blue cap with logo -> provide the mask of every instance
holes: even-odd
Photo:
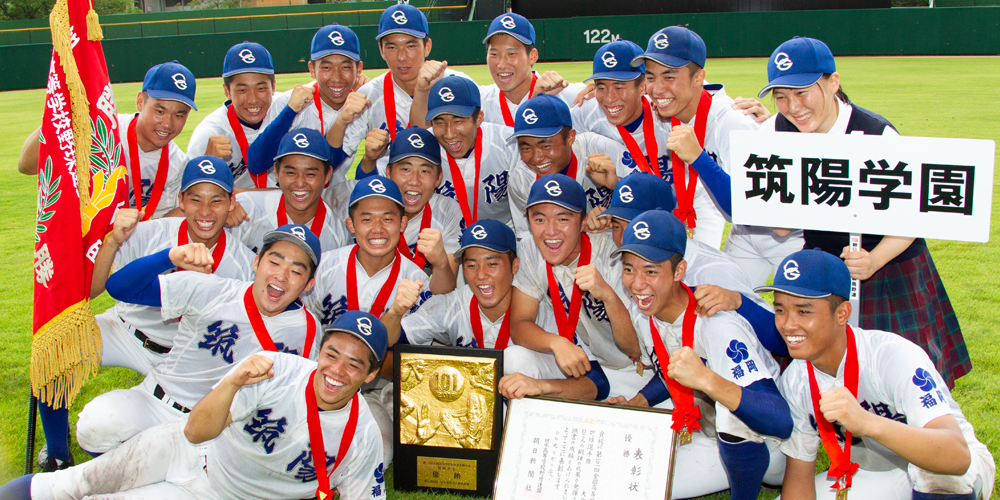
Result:
[[[493,35],[500,33],[506,34],[513,37],[525,45],[535,45],[536,41],[535,29],[529,21],[524,17],[515,13],[507,13],[496,17],[491,23],[486,36],[483,41],[485,45]]]
[[[558,205],[571,211],[581,213],[586,211],[586,197],[582,186],[575,180],[563,174],[558,173],[544,176],[535,180],[530,189],[526,208],[543,203],[550,203]]]
[[[290,131],[284,135],[279,143],[277,154],[274,158],[274,161],[286,156],[293,155],[303,155],[315,158],[322,161],[329,161],[330,151],[330,147],[324,136],[315,129],[307,128],[298,128]]]
[[[197,111],[197,107],[194,102],[196,86],[196,82],[194,76],[187,68],[175,61],[155,65],[148,70],[143,81],[142,90],[152,97],[157,99],[179,101]]]
[[[384,11],[380,18],[376,40],[380,40],[381,38],[390,34],[400,33],[412,36],[418,38],[424,39],[429,31],[428,22],[424,14],[417,8],[408,4],[397,4],[391,6]]]
[[[367,345],[380,364],[387,351],[388,343],[387,329],[379,319],[370,313],[362,311],[347,311],[337,318],[330,326],[326,328],[324,332],[342,332],[350,334],[358,338]]]
[[[389,178],[377,175],[374,175],[358,181],[351,193],[349,201],[349,207],[352,207],[363,199],[377,197],[388,199],[403,207],[402,195],[396,183]]]
[[[183,172],[182,181],[181,192],[185,191],[195,184],[204,183],[209,183],[217,185],[226,191],[232,194],[234,181],[231,169],[224,161],[216,157],[208,155],[191,158],[187,163]]]
[[[359,39],[353,30],[349,27],[337,24],[332,24],[320,28],[315,34],[312,40],[310,55],[310,59],[314,61],[332,54],[339,54],[349,58],[355,61],[361,61]]]
[[[288,241],[300,247],[309,256],[315,268],[319,263],[321,254],[322,253],[320,241],[317,235],[307,226],[298,224],[286,224],[266,233],[263,238],[264,245],[277,241]]]
[[[274,74],[272,58],[267,49],[260,44],[252,42],[245,41],[231,47],[227,52],[224,62],[222,75],[224,78],[243,73],[249,73]]]
[[[849,270],[844,261],[834,255],[818,249],[805,249],[791,254],[782,261],[775,273],[772,285],[754,288],[754,292],[781,292],[804,298],[822,298],[834,294],[848,300],[851,288],[851,278]]]
[[[569,107],[563,100],[555,96],[545,94],[541,94],[526,101],[519,106],[516,113],[514,127],[514,132],[507,141],[519,136],[538,137],[550,137],[558,133],[565,127],[572,127],[573,123]]]
[[[612,257],[624,253],[631,253],[651,262],[664,262],[677,253],[683,255],[686,249],[687,241],[686,229],[681,221],[671,213],[663,210],[651,210],[642,213],[631,220],[622,235],[622,246],[611,254]]]
[[[671,68],[679,68],[693,62],[704,69],[707,53],[706,44],[697,33],[683,26],[671,26],[658,31],[648,41],[646,51],[633,59],[630,63],[637,66],[647,59]]]
[[[795,37],[780,45],[772,54],[768,62],[768,75],[769,83],[759,92],[758,97],[765,97],[774,87],[789,88],[804,88],[815,84],[823,75],[836,72],[835,62],[831,51],[825,43],[816,39],[804,37]]]
[[[442,114],[450,114],[465,117],[470,117],[476,108],[481,108],[481,100],[479,88],[472,80],[458,75],[451,75],[440,79],[432,86],[428,99],[426,122]]]
[[[612,217],[624,220],[630,221],[642,213],[651,210],[658,210],[673,211],[676,206],[675,197],[670,185],[662,178],[644,171],[637,170],[618,181],[612,194],[611,205],[607,210],[601,213],[598,217]]]
[[[394,163],[409,157],[416,156],[437,165],[441,165],[440,146],[435,136],[430,130],[418,127],[410,127],[397,132],[395,140],[390,143],[389,150],[389,163]]]
[[[631,81],[642,76],[645,71],[645,66],[641,62],[633,68],[632,61],[643,53],[642,48],[633,42],[626,40],[618,40],[604,45],[596,51],[593,61],[593,74],[585,80],[604,79],[619,81]]]
[[[504,223],[490,219],[480,219],[464,230],[460,239],[460,248],[453,254],[459,259],[467,248],[478,247],[500,253],[511,251],[516,252],[516,237],[512,229]]]

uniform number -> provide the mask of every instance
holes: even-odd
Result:
[[[609,29],[605,29],[601,30],[597,29],[592,29],[583,31],[587,44],[602,44],[612,42],[620,39],[620,34],[611,34]]]

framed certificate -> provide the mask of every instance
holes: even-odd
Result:
[[[549,398],[526,398],[509,401],[499,466],[493,498],[497,500],[598,499],[622,498],[654,500],[670,499],[677,435],[671,428],[671,411]]]

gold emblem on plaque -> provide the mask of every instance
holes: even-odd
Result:
[[[496,362],[492,359],[408,353],[401,353],[400,358],[400,409],[398,421],[401,443],[429,446],[488,450],[492,448],[492,439],[494,424]]]

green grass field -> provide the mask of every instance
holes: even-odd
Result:
[[[36,178],[18,174],[15,164],[24,138],[39,125],[44,94],[42,89],[0,93],[0,119],[6,140],[0,143],[0,212],[7,214],[1,225],[4,242],[0,252],[0,398],[0,484],[21,474],[25,445],[31,329],[33,226]],[[1000,134],[1000,123],[995,116],[995,76],[1000,74],[1000,57],[916,57],[912,58],[839,58],[838,62],[844,88],[853,101],[890,119],[904,135],[996,139]],[[1000,338],[994,323],[1000,310],[1000,288],[997,283],[1000,246],[995,215],[989,244],[940,241],[929,242],[936,264],[945,282],[971,352],[974,366],[972,373],[959,380],[954,394],[979,437],[995,455],[1000,448],[1000,425],[997,396],[1000,382]],[[729,96],[753,96],[766,82],[765,62],[761,59],[709,60],[707,67],[709,81],[726,84]],[[127,369],[102,369],[90,380],[72,406],[71,424],[84,404],[100,393],[136,384],[141,379]],[[185,149],[193,127],[224,101],[221,78],[200,79],[197,102],[202,111],[193,112],[177,143]],[[536,70],[556,70],[569,81],[580,81],[590,75],[590,63],[538,64]],[[114,85],[120,111],[131,111],[140,83]],[[278,91],[310,80],[308,74],[278,75]],[[484,66],[458,68],[482,84],[491,80]],[[418,499],[459,497],[396,493],[388,474],[390,498]],[[106,294],[91,303],[95,313],[105,310],[113,302]],[[88,458],[74,444],[74,455],[78,463]],[[778,493],[765,490],[761,498],[773,498]],[[995,208],[998,203],[996,179],[993,186]],[[948,75],[944,83],[934,80],[935,75]],[[44,440],[38,427],[38,447]],[[714,496],[728,499],[728,493]]]

